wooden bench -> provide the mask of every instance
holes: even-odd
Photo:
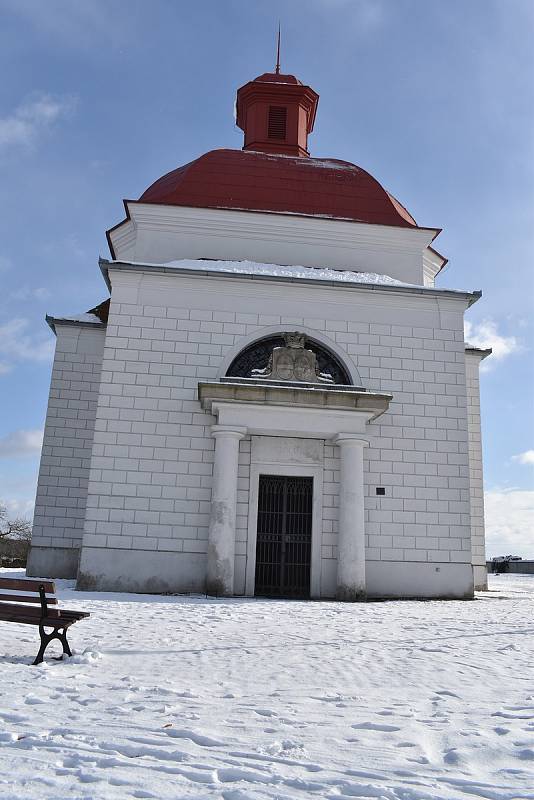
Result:
[[[63,649],[63,654],[72,655],[67,639],[67,629],[74,623],[83,618],[89,617],[90,613],[48,607],[57,606],[58,601],[55,595],[55,586],[52,581],[24,579],[16,579],[0,577],[0,621],[12,622],[39,626],[41,644],[33,665],[42,663],[46,648],[52,640],[57,639],[61,642]],[[52,632],[47,633],[44,628],[52,628]],[[39,608],[30,604],[40,604]]]

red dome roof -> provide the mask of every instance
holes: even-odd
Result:
[[[416,226],[415,219],[370,174],[353,164],[342,160],[292,157],[249,151],[218,149],[209,152],[160,178],[141,195],[139,203],[276,212],[329,217],[369,223],[408,227]]]

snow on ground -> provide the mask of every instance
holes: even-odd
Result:
[[[29,667],[38,647],[37,628],[0,622],[0,797],[21,800],[98,800],[130,798],[217,798],[224,800],[311,798],[383,798],[387,800],[471,799],[516,800],[534,798],[534,576],[491,576],[490,589],[474,602],[392,602],[357,604],[90,593],[73,591],[72,582],[58,581],[62,605],[90,611],[92,616],[70,629],[74,658]]]

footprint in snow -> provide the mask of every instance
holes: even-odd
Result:
[[[1,712],[0,715],[0,719],[1,719],[7,722],[13,722],[15,723],[26,722],[31,718],[26,715],[19,714],[15,713],[5,713]]]
[[[170,728],[165,731],[168,736],[172,738],[187,739],[202,747],[215,747],[224,745],[223,741],[216,740],[204,735],[195,733],[195,732],[185,729],[176,729]]]
[[[342,707],[346,707],[347,701],[353,701],[361,699],[353,696],[344,696],[340,694],[328,694],[323,696],[315,697],[311,698],[326,703],[334,703]]]
[[[46,704],[47,700],[42,699],[33,694],[28,694],[25,700],[25,704],[31,705]]]
[[[264,748],[266,753],[270,755],[277,755],[291,751],[304,750],[304,747],[300,743],[290,739],[285,739],[282,741],[275,741],[271,743]]]
[[[351,727],[358,730],[369,730],[383,732],[393,732],[401,730],[401,728],[397,726],[379,723],[367,722],[360,723],[354,724]]]
[[[101,782],[102,778],[97,775],[93,773],[84,772],[83,770],[79,770],[77,774],[78,780],[83,783],[92,783]]]
[[[108,779],[108,783],[112,786],[132,786],[131,781],[128,780],[115,777],[111,777]]]
[[[460,763],[460,757],[458,753],[455,748],[451,748],[451,749],[445,752],[443,757],[444,763],[451,765],[456,765]]]
[[[490,716],[497,717],[512,720],[527,720],[534,719],[534,716],[531,714],[516,714],[499,711],[500,712],[495,712]]]

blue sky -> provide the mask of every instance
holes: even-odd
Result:
[[[534,159],[534,2],[527,0],[272,0],[269,4],[246,0],[83,0],[0,0],[0,219],[0,497],[14,513],[31,514],[38,464],[40,433],[45,415],[54,340],[43,315],[85,311],[107,296],[97,264],[98,254],[109,256],[104,231],[122,219],[122,198],[135,198],[160,175],[215,147],[241,148],[242,137],[233,120],[236,87],[274,66],[276,25],[282,23],[282,69],[295,74],[321,94],[317,120],[310,144],[312,156],[344,158],[365,168],[402,201],[421,225],[443,227],[436,246],[450,261],[440,286],[483,290],[484,297],[467,314],[470,341],[495,348],[495,356],[485,362],[482,385],[489,554],[516,552],[534,557],[533,263]]]

